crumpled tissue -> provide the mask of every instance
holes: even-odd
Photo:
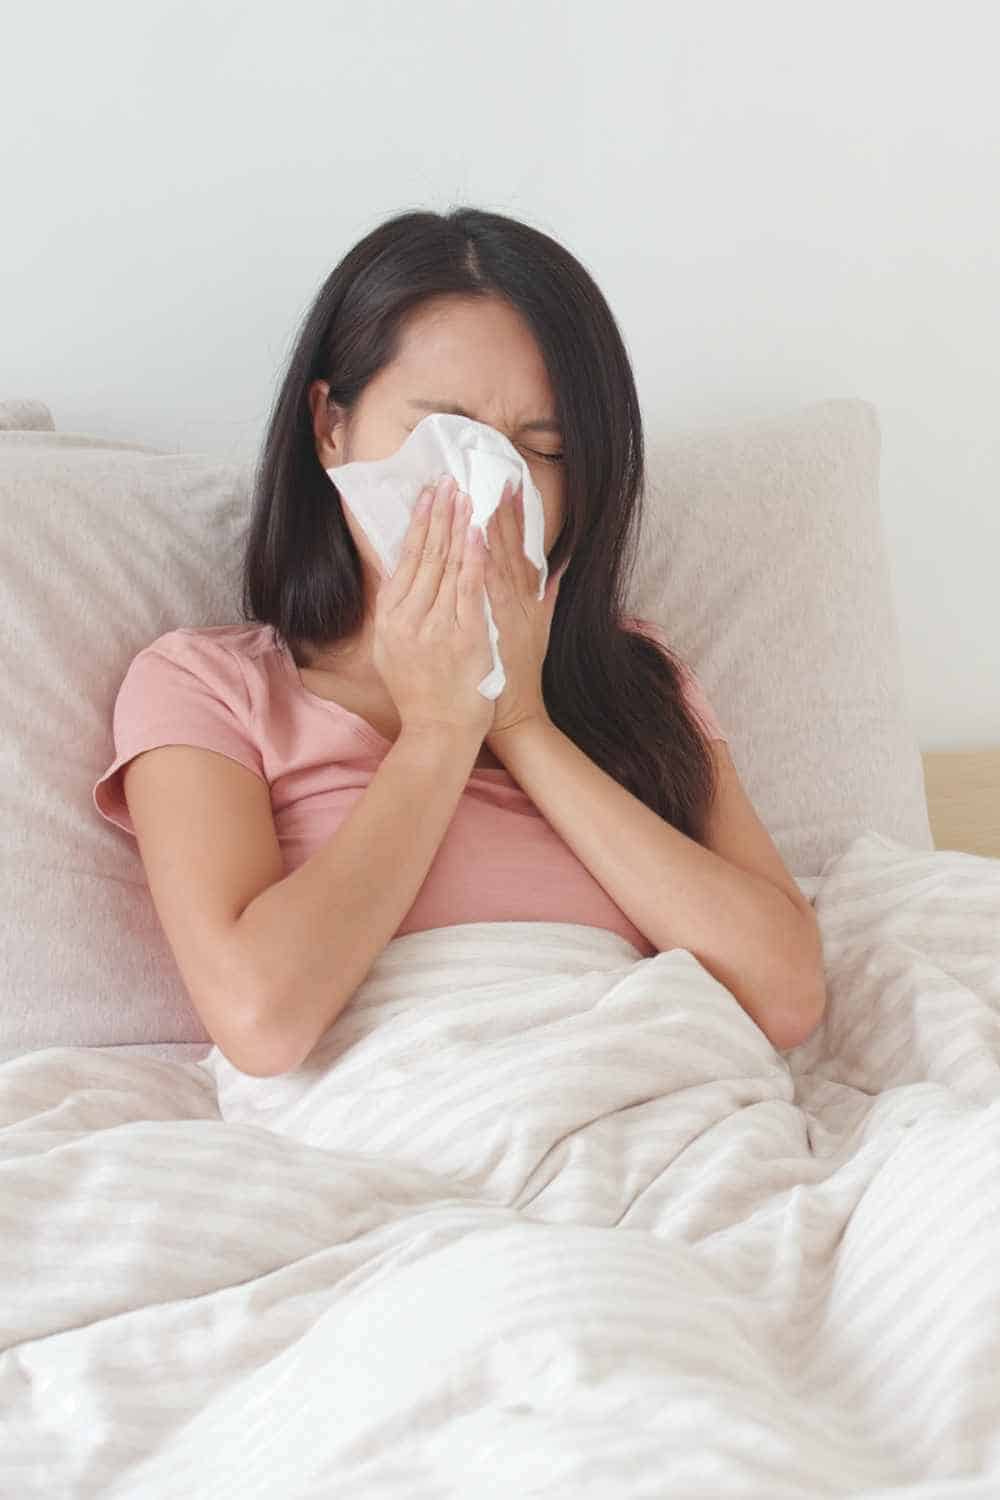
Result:
[[[482,528],[485,539],[487,523],[498,505],[506,480],[524,485],[524,553],[540,572],[537,599],[543,598],[548,576],[544,544],[544,508],[526,461],[505,436],[486,424],[449,413],[432,413],[421,420],[396,452],[383,460],[354,461],[325,470],[371,543],[386,573],[391,576],[400,562],[402,547],[421,489],[449,471],[472,502],[471,520]],[[483,600],[493,666],[477,687],[486,699],[496,700],[507,682],[499,650],[499,635],[484,585]]]

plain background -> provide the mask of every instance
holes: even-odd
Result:
[[[883,432],[881,497],[912,717],[922,750],[1000,745],[1000,93],[996,81],[1000,12],[987,0],[692,1],[509,0],[495,8],[456,0],[257,3],[253,0],[149,0],[6,10],[0,52],[0,397],[46,401],[58,427],[252,463],[297,325],[330,270],[357,239],[393,212],[469,203],[522,218],[558,238],[585,264],[608,298],[633,360],[648,435],[781,414],[813,400],[856,395],[876,404]]]

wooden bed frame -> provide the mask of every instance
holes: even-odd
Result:
[[[925,784],[931,827],[937,849],[952,849],[1000,859],[1000,748],[972,751],[922,752]]]

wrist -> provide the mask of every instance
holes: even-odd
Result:
[[[474,759],[483,743],[483,732],[468,726],[437,721],[431,722],[409,721],[402,723],[397,743],[404,742],[409,745],[426,747],[432,750],[444,750],[453,756],[468,751]]]
[[[505,751],[527,739],[548,734],[556,727],[544,708],[543,708],[508,725],[491,730],[486,737],[486,742],[493,753],[502,758]]]

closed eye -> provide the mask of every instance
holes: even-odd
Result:
[[[552,454],[538,451],[529,448],[526,451],[546,462],[557,464],[564,462],[565,456],[563,452]],[[407,426],[406,431],[410,434],[415,428]]]

